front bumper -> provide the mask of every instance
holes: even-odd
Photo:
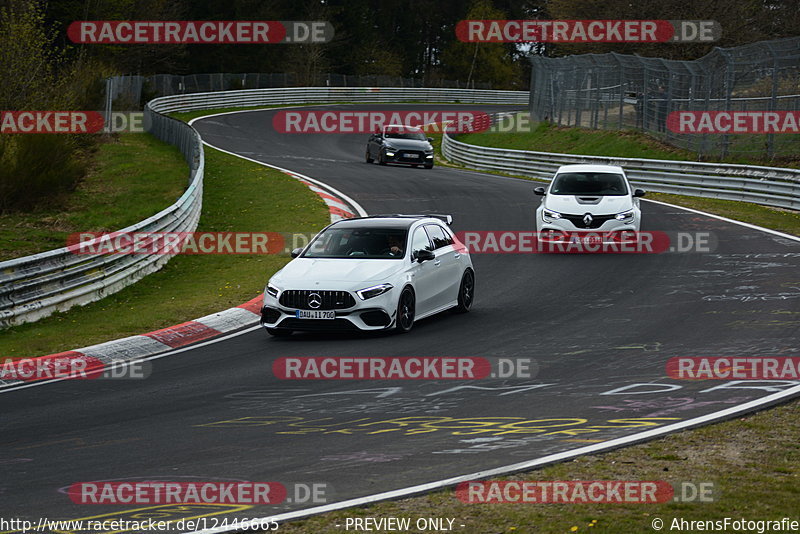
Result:
[[[591,228],[581,227],[566,219],[552,219],[545,221],[542,217],[542,209],[536,211],[536,219],[537,231],[541,233],[553,232],[576,233],[587,233],[608,234],[620,232],[639,232],[640,220],[638,213],[629,221],[623,221],[613,218],[604,221],[596,227]]]
[[[426,154],[422,151],[398,150],[396,151],[384,151],[384,160],[388,163],[396,163],[416,165],[425,164],[429,165],[433,164],[434,160],[433,154]]]
[[[353,293],[355,305],[348,308],[333,310],[335,314],[335,319],[299,319],[296,314],[297,308],[290,308],[282,305],[279,301],[281,293],[275,297],[266,292],[261,312],[260,324],[265,328],[305,331],[377,331],[390,329],[394,326],[396,317],[398,292],[396,287],[383,294],[363,301]]]
[[[545,228],[537,234],[538,241],[543,244],[572,244],[576,243],[593,245],[596,244],[608,245],[619,244],[637,244],[640,240],[639,233],[631,228],[611,230],[564,230],[556,228]]]

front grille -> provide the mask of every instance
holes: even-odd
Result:
[[[609,220],[613,220],[616,215],[592,215],[592,222],[587,226],[584,221],[585,214],[583,215],[562,214],[562,218],[563,218],[571,222],[576,228],[585,229],[597,229],[604,223]]]
[[[286,290],[281,295],[279,301],[281,305],[290,308],[308,310],[336,310],[349,308],[355,306],[355,300],[351,294],[345,291],[323,290]],[[318,295],[320,302],[319,307],[312,307],[309,303],[309,297],[313,294]]]
[[[412,150],[402,150],[395,154],[396,159],[400,161],[406,162],[425,163],[425,155],[424,151]],[[417,154],[419,157],[408,157],[408,154]]]

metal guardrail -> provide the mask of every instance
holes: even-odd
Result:
[[[446,159],[475,169],[500,171],[527,176],[549,181],[559,166],[570,164],[602,164],[622,166],[633,184],[651,191],[709,198],[742,201],[789,209],[800,210],[800,169],[794,169],[736,164],[732,164],[576,155],[507,149],[472,145],[457,140],[445,132],[442,142],[442,152]]]
[[[309,87],[303,88],[260,89],[168,96],[155,99],[146,105],[144,119],[145,129],[161,140],[178,147],[190,166],[189,186],[176,203],[155,215],[118,232],[190,232],[195,230],[201,213],[204,170],[202,142],[197,132],[185,123],[163,115],[168,112],[231,107],[250,107],[276,104],[350,102],[442,102],[528,104],[528,92],[426,88],[381,88]],[[65,247],[0,263],[0,328],[6,328],[23,323],[35,321],[59,311],[98,300],[127,286],[162,267],[173,256],[166,254],[147,255],[133,254],[79,255]]]
[[[34,255],[0,262],[0,329],[37,320],[58,311],[64,311],[76,305],[86,304],[118,291],[162,267],[173,255],[115,254],[92,255],[78,254],[64,247]],[[136,224],[124,228],[119,232],[192,232],[196,227],[201,213],[204,166],[202,144],[196,131],[183,122],[146,110],[144,127],[159,139],[179,147],[190,166],[189,186],[175,203],[162,211]]]
[[[355,102],[359,103],[402,102],[447,103],[489,103],[527,105],[529,101],[529,93],[524,91],[506,91],[439,88],[402,88],[398,87],[382,88],[315,87],[304,87],[300,88],[275,88],[188,94],[163,97],[154,99],[149,104],[153,110],[163,113],[227,107],[251,107],[281,104]]]

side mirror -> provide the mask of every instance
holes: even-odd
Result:
[[[292,250],[290,254],[292,258],[296,258],[302,253],[303,249],[301,246],[300,248],[296,248]]]
[[[536,187],[534,190],[534,194],[540,196],[544,196],[545,194],[545,188],[543,187]]]
[[[431,137],[427,137],[427,141],[430,143],[433,143],[434,139]]]
[[[636,197],[642,197],[646,195],[646,191],[641,189],[638,189],[638,188],[634,190],[633,196]]]
[[[415,251],[413,256],[416,261],[420,263],[427,261],[434,260],[435,256],[434,252],[424,249]]]

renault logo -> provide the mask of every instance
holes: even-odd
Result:
[[[590,213],[586,213],[583,218],[583,221],[586,227],[589,227],[591,224],[593,220],[593,218]]]
[[[318,293],[310,293],[308,297],[308,303],[309,307],[313,309],[317,309],[321,306],[322,302],[322,296]]]

